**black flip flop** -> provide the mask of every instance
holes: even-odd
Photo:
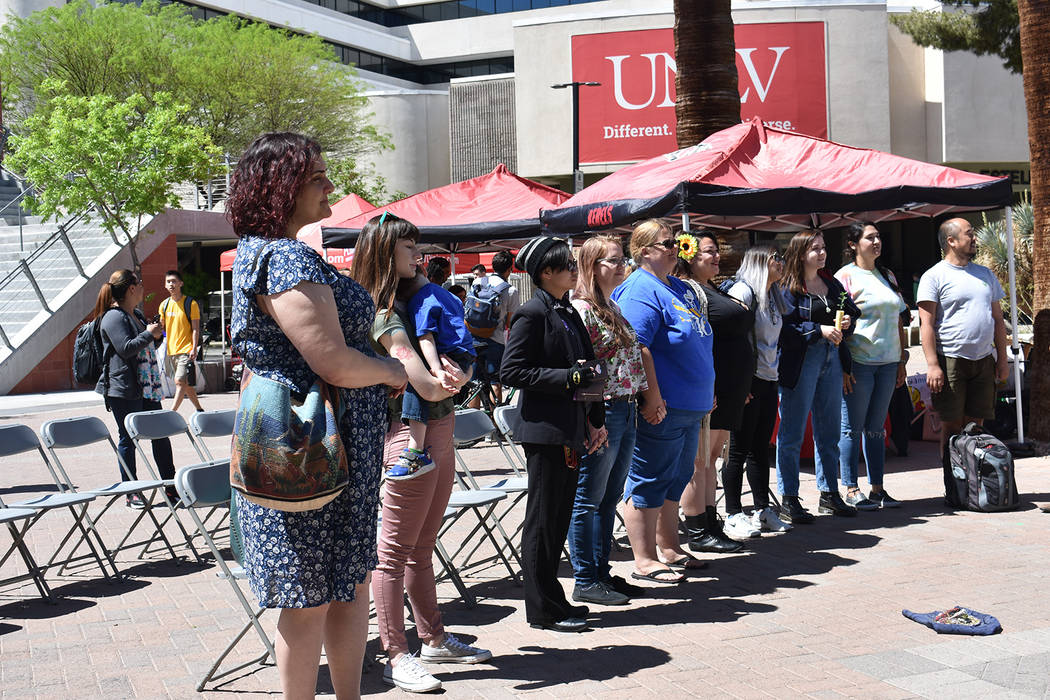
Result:
[[[681,583],[685,578],[670,568],[655,570],[647,574],[632,572],[631,577],[637,580],[644,580],[662,584],[676,584]],[[680,577],[673,580],[657,578],[660,575],[666,575],[669,574]]]
[[[687,554],[672,562],[666,562],[666,565],[673,570],[686,571],[692,571],[701,570],[707,568],[707,562],[698,559]]]

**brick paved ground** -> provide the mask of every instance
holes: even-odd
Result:
[[[524,622],[520,591],[497,566],[472,570],[466,581],[480,600],[477,608],[467,609],[448,583],[438,586],[446,623],[453,632],[493,650],[491,664],[436,669],[448,697],[769,697],[1050,697],[1050,608],[1043,599],[1050,563],[1046,532],[1050,517],[1032,504],[1050,502],[1050,465],[1046,459],[1024,460],[1017,466],[1025,504],[1020,511],[1005,514],[947,513],[941,505],[941,480],[930,443],[913,443],[910,457],[889,459],[887,488],[907,503],[903,510],[863,513],[853,521],[820,517],[814,525],[752,541],[746,554],[710,558],[711,567],[681,586],[652,586],[650,595],[626,607],[595,610],[592,632],[572,636],[530,629]],[[91,568],[50,580],[59,603],[50,606],[38,600],[31,584],[0,586],[0,696],[5,697],[77,698],[194,697],[196,682],[242,622],[227,584],[215,577],[215,567],[155,558],[138,562],[128,552],[118,560],[128,579],[104,583]],[[955,604],[969,605],[998,616],[1006,632],[989,638],[942,637],[900,616],[902,607],[925,612]],[[0,494],[9,503],[41,490],[50,480],[35,459],[4,460]],[[238,674],[209,695],[232,698],[277,697],[277,671],[270,667]],[[99,484],[117,474],[113,458],[96,449],[78,453],[73,478],[82,486]],[[65,518],[55,512],[31,532],[32,546],[40,558],[64,531]],[[92,413],[111,425],[112,418],[96,405],[13,418],[37,429],[45,418]],[[484,481],[493,477],[494,447],[466,451]],[[381,683],[381,663],[365,674],[363,693],[402,696]],[[131,512],[120,506],[102,529],[109,542],[130,522]],[[802,494],[812,508],[816,503],[812,471],[803,475]],[[259,650],[258,640],[246,639],[236,657],[245,661]],[[233,395],[204,397],[208,408],[233,406]],[[187,444],[175,443],[176,463],[195,461]],[[616,555],[615,573],[629,575],[630,564],[625,550]],[[7,562],[0,571],[0,579],[21,572],[20,563]],[[378,654],[374,625],[370,632],[369,653]],[[330,691],[323,665],[319,690]],[[220,452],[228,444],[220,439],[209,443]],[[563,583],[572,586],[565,566]]]

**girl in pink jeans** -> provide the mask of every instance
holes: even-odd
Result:
[[[491,652],[466,645],[444,629],[436,598],[433,556],[437,533],[452,490],[455,464],[453,448],[454,408],[451,401],[454,392],[443,386],[425,364],[413,332],[406,332],[404,299],[398,299],[399,282],[413,280],[420,257],[416,247],[420,231],[408,221],[386,214],[374,218],[364,227],[356,245],[352,275],[372,296],[378,309],[372,331],[373,344],[377,352],[400,360],[420,397],[431,402],[424,440],[436,467],[412,479],[386,482],[381,492],[382,518],[378,549],[379,564],[372,578],[372,592],[376,607],[381,642],[388,655],[383,681],[413,693],[440,690],[442,684],[419,663],[477,663],[491,658]],[[409,427],[396,419],[386,434],[384,464],[394,463],[408,445]],[[413,609],[418,635],[423,643],[418,657],[410,652],[405,633],[403,600],[406,590]],[[454,362],[442,357],[442,369],[447,376],[454,377],[455,391],[469,379]],[[393,414],[400,417],[400,407]]]

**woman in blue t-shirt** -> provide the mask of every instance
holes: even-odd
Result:
[[[640,223],[631,235],[630,252],[639,268],[611,295],[638,336],[649,387],[640,393],[639,420],[634,454],[625,486],[625,520],[635,560],[634,578],[663,583],[679,583],[684,576],[674,569],[697,568],[701,565],[681,548],[678,532],[678,507],[684,489],[692,477],[699,440],[701,418],[712,409],[714,377],[711,328],[692,289],[672,275],[678,255],[678,244],[670,227],[657,219]]]

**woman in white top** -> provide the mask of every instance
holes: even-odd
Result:
[[[901,504],[883,489],[885,431],[884,426],[893,390],[905,382],[907,354],[904,350],[904,334],[901,313],[907,309],[892,273],[876,263],[882,251],[881,237],[875,225],[868,221],[851,224],[847,232],[847,253],[854,261],[842,267],[835,275],[862,313],[852,336],[846,340],[853,362],[852,371],[844,376],[844,397],[842,403],[842,436],[839,444],[840,478],[847,491],[845,502],[861,510],[876,510],[883,507],[896,507]],[[858,487],[858,465],[862,444],[871,492],[866,498]]]

